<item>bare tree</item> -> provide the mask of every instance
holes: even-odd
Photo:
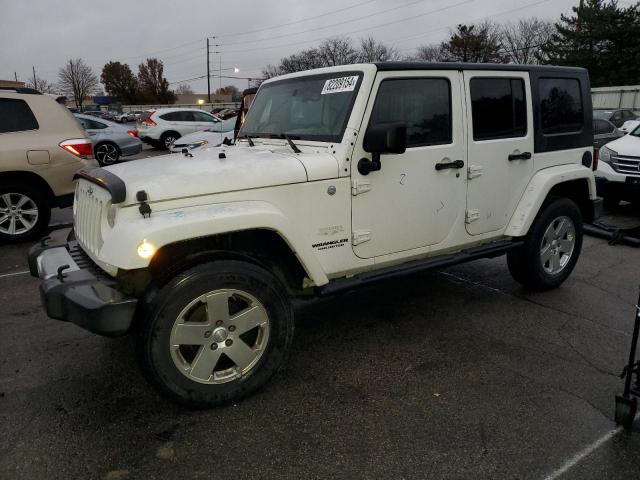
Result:
[[[408,57],[407,60],[414,61],[437,62],[442,61],[442,51],[440,45],[434,44],[424,45],[418,47],[415,54]]]
[[[507,23],[501,27],[502,46],[511,63],[522,64],[530,64],[539,63],[535,55],[540,52],[540,47],[548,41],[555,30],[552,22],[536,18],[530,18],[528,19],[522,19],[517,23]]]
[[[59,87],[62,93],[73,96],[75,103],[77,107],[82,107],[84,98],[93,93],[97,88],[99,83],[98,78],[91,68],[81,59],[69,59],[64,67],[60,68],[58,75],[59,79]]]
[[[359,53],[353,46],[351,39],[346,37],[332,37],[322,42],[318,48],[318,55],[323,66],[332,66],[356,63],[358,60]]]
[[[194,94],[194,92],[192,88],[189,84],[181,84],[176,88],[175,92],[177,95],[190,94]]]
[[[37,76],[36,75],[35,79],[29,79],[26,84],[26,87],[34,89],[42,93],[53,94],[57,93],[55,85]]]
[[[268,79],[279,75],[282,74],[279,67],[271,64],[267,64],[262,70],[262,74],[265,79]]]
[[[367,63],[370,62],[385,62],[399,59],[399,55],[396,49],[392,47],[388,47],[384,44],[375,40],[373,37],[368,37],[360,39],[360,49],[358,53],[358,61]]]

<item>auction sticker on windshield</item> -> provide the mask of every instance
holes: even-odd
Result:
[[[321,94],[328,94],[351,91],[355,89],[357,83],[358,77],[356,74],[356,76],[352,76],[330,79],[326,80],[323,88]]]

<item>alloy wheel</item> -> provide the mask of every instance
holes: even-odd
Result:
[[[97,159],[99,163],[106,165],[112,164],[118,161],[119,155],[117,148],[111,144],[101,144],[96,150],[95,154]]]
[[[173,326],[170,337],[171,354],[174,364],[182,374],[194,381],[206,384],[220,384],[235,380],[249,373],[256,365],[264,353],[268,344],[270,327],[268,314],[261,302],[247,292],[233,289],[219,289],[207,293],[190,302],[179,314]]]
[[[548,274],[555,275],[560,273],[568,264],[572,256],[575,246],[576,236],[574,223],[568,216],[560,216],[553,220],[546,229],[541,242],[540,249],[540,259],[543,268]]]
[[[11,235],[21,235],[30,231],[37,223],[39,214],[37,205],[31,198],[21,193],[10,192],[0,195],[0,233]]]

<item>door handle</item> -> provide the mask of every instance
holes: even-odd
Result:
[[[522,152],[524,153],[514,154],[516,153],[509,154],[508,159],[509,161],[520,160],[527,160],[531,159],[532,155],[531,152]]]
[[[455,160],[455,161],[439,163],[435,164],[435,169],[439,171],[441,170],[448,169],[459,169],[464,167],[464,161],[460,160]]]

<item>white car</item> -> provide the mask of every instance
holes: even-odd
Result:
[[[138,123],[139,138],[144,142],[158,148],[169,149],[176,140],[185,135],[198,131],[215,128],[217,124],[221,123],[220,119],[209,113],[198,109],[176,108],[164,108],[153,111],[149,111],[145,118]]]
[[[595,174],[599,193],[604,199],[605,207],[615,207],[622,200],[636,202],[640,201],[640,123],[635,129],[623,137],[608,143],[600,149],[598,166]]]
[[[640,120],[628,120],[618,129],[626,134],[636,129],[640,124]]]
[[[183,149],[193,150],[205,146],[211,147],[221,145],[225,139],[234,140],[234,132],[237,116],[235,116],[224,120],[220,119],[213,127],[186,135],[174,142],[170,148],[171,152],[182,152]]]
[[[114,121],[116,121],[122,123],[133,121],[137,120],[136,119],[134,112],[125,112],[118,114],[113,117]]]
[[[583,221],[592,222],[598,202],[592,167],[593,154],[592,117],[588,73],[585,69],[531,65],[387,63],[348,65],[294,73],[262,83],[234,145],[199,149],[178,159],[172,154],[78,173],[74,207],[74,238],[54,245],[36,244],[29,253],[30,273],[41,278],[40,297],[49,316],[110,337],[134,332],[142,370],[158,391],[182,405],[213,406],[233,402],[259,389],[285,362],[292,343],[296,300],[316,295],[330,295],[389,278],[505,254],[512,277],[531,289],[546,290],[559,286],[570,274],[579,258],[583,237]],[[395,312],[389,299],[388,315],[402,316],[402,301]],[[327,342],[341,331],[327,331]]]

